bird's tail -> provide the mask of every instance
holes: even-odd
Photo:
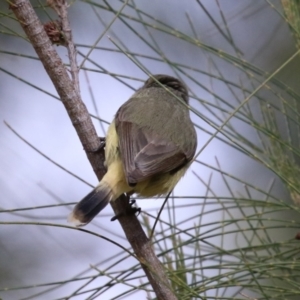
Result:
[[[101,181],[98,186],[79,202],[74,208],[72,212],[68,217],[68,221],[78,227],[83,226],[90,222],[110,201],[115,200],[112,188],[104,181]]]

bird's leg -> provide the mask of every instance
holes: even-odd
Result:
[[[90,150],[87,152],[93,153],[97,153],[101,151],[106,145],[106,138],[104,137],[99,137],[100,143],[99,147],[94,150]]]
[[[133,214],[137,213],[136,217],[137,216],[141,213],[141,208],[136,205],[134,206],[132,205],[136,204],[136,200],[135,199],[131,199],[129,202],[129,207],[128,212],[133,213]]]
[[[128,205],[125,211],[126,212],[121,212],[116,215],[110,219],[112,220],[110,221],[114,221],[125,215],[135,214],[138,213],[137,216],[140,214],[141,210],[141,208],[136,206],[132,206],[136,203],[136,200],[134,199],[130,199],[130,196],[134,193],[132,192],[133,193],[128,193],[126,194],[128,201]]]

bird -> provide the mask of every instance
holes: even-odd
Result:
[[[130,195],[134,193],[138,196],[148,198],[165,195],[172,191],[179,180],[185,173],[190,165],[195,154],[197,143],[197,135],[189,113],[189,100],[187,87],[183,82],[174,77],[167,75],[157,74],[149,77],[141,88],[136,91],[129,100],[120,107],[108,129],[105,146],[105,161],[107,172],[97,186],[75,206],[67,221],[77,226],[83,226],[87,224],[111,201],[115,200],[125,193]]]

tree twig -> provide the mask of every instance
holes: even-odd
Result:
[[[78,77],[79,71],[79,70],[77,62],[77,54],[75,45],[72,38],[72,33],[69,20],[68,17],[68,9],[69,5],[66,0],[48,0],[47,3],[50,6],[54,9],[60,18],[61,22],[62,30],[62,32],[64,36],[65,46],[67,47],[69,59],[70,61],[71,70],[71,74],[75,89],[78,94],[80,94],[79,75]]]
[[[10,7],[27,35],[54,85],[65,107],[74,126],[89,160],[99,180],[105,175],[104,158],[104,152],[95,153],[91,152],[99,147],[100,142],[87,110],[76,88],[76,83],[70,79],[68,73],[56,51],[50,41],[29,0],[9,0]],[[173,292],[164,269],[154,252],[151,243],[147,237],[135,215],[124,215],[118,219],[143,269],[156,295],[158,300],[176,300],[177,298]],[[127,204],[125,199],[122,195],[119,199],[112,203],[115,214],[125,211]],[[64,29],[69,28],[65,25]]]

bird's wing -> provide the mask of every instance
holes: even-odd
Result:
[[[145,126],[139,126],[126,114],[126,110],[122,110],[122,106],[115,118],[116,129],[119,140],[119,146],[124,169],[128,184],[133,185],[146,179],[154,175],[175,171],[192,159],[193,153],[195,151],[189,151],[192,155],[188,158],[189,153],[186,153],[171,141],[166,139],[165,137]]]

